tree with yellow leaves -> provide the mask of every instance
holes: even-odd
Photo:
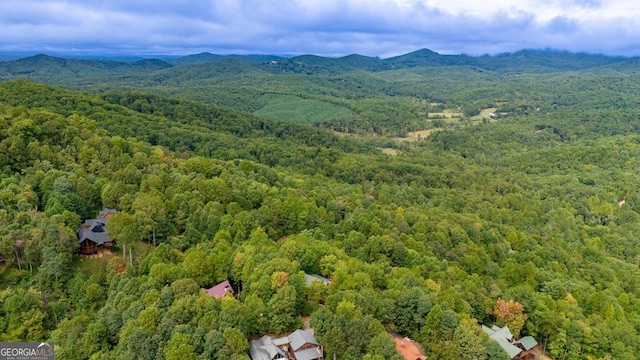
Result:
[[[518,338],[519,334],[525,323],[528,317],[524,312],[523,305],[511,299],[507,301],[500,298],[498,298],[494,307],[494,314],[499,322],[508,326],[514,337]]]

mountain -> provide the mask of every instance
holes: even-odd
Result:
[[[333,58],[310,55],[305,55],[289,58],[267,55],[219,55],[203,53],[165,60],[144,59],[133,62],[126,62],[106,60],[81,60],[47,56],[42,54],[12,61],[0,62],[0,79],[25,77],[36,80],[109,76],[115,75],[148,73],[171,68],[180,68],[186,66],[211,64],[226,60],[235,60],[273,73],[324,74],[338,74],[358,70],[375,72],[423,67],[466,66],[504,73],[538,73],[585,69],[608,65],[629,60],[627,58],[546,50],[525,50],[514,53],[476,57],[465,55],[442,55],[427,49],[422,49],[410,53],[385,59],[381,59],[354,54],[337,58]]]
[[[189,65],[209,63],[231,58],[243,61],[249,63],[267,63],[281,59],[281,57],[270,55],[218,55],[206,52],[202,53],[189,55],[170,60],[168,62],[176,66],[180,66]]]
[[[418,67],[433,66],[472,66],[477,65],[477,59],[473,57],[465,55],[442,55],[427,49],[422,49],[410,53],[385,59],[384,62],[388,67],[393,69]]]
[[[524,50],[513,53],[502,54],[495,56],[485,56],[476,58],[477,65],[489,70],[505,71],[512,72],[535,72],[558,71],[568,71],[593,68],[626,61],[628,58],[594,54],[578,53],[572,53],[564,51],[544,50]]]
[[[172,65],[163,61],[155,59],[140,60],[133,62],[125,62],[98,60],[84,60],[66,59],[41,54],[17,60],[0,63],[0,78],[9,78],[20,77],[40,79],[47,78],[80,77],[84,77],[107,76],[115,74],[149,72],[164,69],[171,67]]]

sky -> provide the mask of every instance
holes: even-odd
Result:
[[[444,54],[484,55],[518,51],[522,49],[552,49],[613,55],[640,56],[640,0],[328,0],[22,0],[0,0],[0,52],[66,53],[71,54],[151,55],[156,54],[182,55],[206,52],[221,54],[250,54],[343,56],[354,53],[385,58],[425,48]]]

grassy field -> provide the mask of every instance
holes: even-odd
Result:
[[[440,118],[445,119],[460,118],[464,116],[464,114],[463,113],[453,109],[445,109],[444,111],[440,112],[431,112],[428,114],[429,118],[436,119]]]
[[[322,101],[311,99],[305,99],[297,96],[276,94],[268,94],[262,96],[257,100],[265,105],[253,113],[256,115],[275,120],[300,123],[307,123],[311,124],[323,121],[347,117],[352,115],[352,111],[347,108]]]

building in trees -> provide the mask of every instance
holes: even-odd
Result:
[[[314,281],[318,281],[324,284],[325,285],[329,285],[331,281],[328,279],[322,276],[314,274],[306,274],[305,272],[305,283],[307,287],[310,287],[313,283]]]
[[[249,351],[252,360],[282,360],[286,359],[286,355],[284,351],[279,347],[274,344],[274,339],[270,336],[266,335],[261,338],[250,342],[250,347]]]
[[[403,338],[401,337],[394,337],[395,342],[396,346],[396,350],[407,360],[426,360],[427,358],[425,355],[424,356],[416,345],[413,340],[412,340],[407,337]]]
[[[231,285],[227,279],[211,288],[207,289],[206,290],[207,294],[214,297],[218,299],[223,297],[229,294],[233,295],[234,291]]]
[[[507,326],[501,328],[495,325],[490,328],[486,326],[482,325],[483,331],[488,334],[490,338],[496,341],[505,351],[512,360],[537,360],[542,353],[540,346],[534,338],[530,336],[526,336],[516,341]]]
[[[110,237],[107,231],[106,226],[111,216],[116,213],[115,209],[106,208],[100,212],[97,218],[85,220],[81,226],[77,229],[78,240],[80,244],[79,252],[84,255],[95,254],[106,249],[111,249],[115,240]]]
[[[311,333],[301,330],[297,330],[286,337],[274,338],[266,335],[259,339],[251,341],[250,346],[250,353],[252,360],[277,360],[281,359],[296,360],[323,360],[323,352],[322,348]]]

